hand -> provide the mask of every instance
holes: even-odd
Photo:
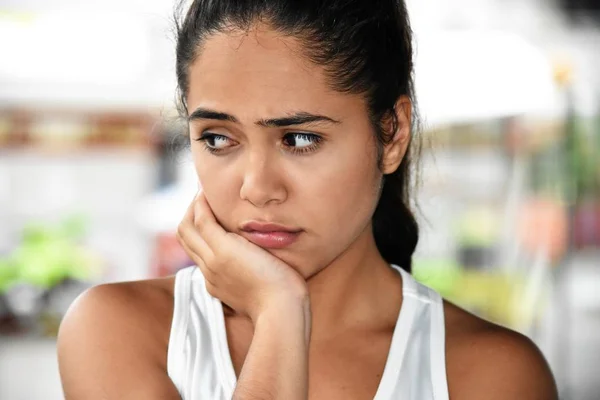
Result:
[[[217,221],[203,193],[199,193],[191,204],[178,228],[177,236],[180,243],[191,258],[201,270],[204,276],[208,292],[238,312],[246,315],[255,323],[260,315],[270,309],[292,306],[296,303],[303,308],[308,297],[307,287],[304,278],[284,262],[237,234],[225,231]]]

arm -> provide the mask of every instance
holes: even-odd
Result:
[[[295,303],[282,303],[277,308],[267,311],[259,316],[255,324],[254,336],[241,373],[233,398],[235,400],[260,399],[269,399],[304,400],[308,398],[308,349],[310,333],[310,309],[307,297]]]
[[[58,362],[65,399],[70,400],[128,400],[141,399],[170,400],[181,399],[167,375],[161,352],[166,352],[165,344],[160,342],[156,333],[160,324],[158,320],[148,317],[153,313],[144,312],[142,301],[149,298],[131,291],[125,284],[114,284],[95,287],[82,294],[71,306],[61,325],[58,338]],[[159,315],[163,310],[157,310]]]
[[[305,279],[291,267],[278,258],[239,235],[226,231],[218,223],[203,195],[199,194],[194,200],[179,227],[178,236],[180,243],[204,275],[207,292],[229,306],[239,314],[248,318],[254,326],[254,335],[233,396],[235,400],[303,400],[307,398],[308,388],[308,345],[310,334],[310,312],[308,290]]]

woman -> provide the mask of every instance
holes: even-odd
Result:
[[[544,400],[557,398],[552,376],[537,348],[523,336],[484,321],[440,299],[436,293],[415,282],[410,275],[411,258],[418,239],[417,225],[409,207],[411,141],[415,126],[411,34],[405,6],[401,0],[302,0],[195,0],[178,26],[177,71],[182,110],[189,123],[191,149],[202,192],[194,199],[178,230],[180,242],[197,265],[169,278],[97,286],[76,300],[61,327],[58,346],[61,375],[67,399],[391,399],[501,399]]]

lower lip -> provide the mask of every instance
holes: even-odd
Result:
[[[280,249],[291,245],[296,241],[301,232],[285,232],[281,231],[271,232],[265,232],[252,231],[248,232],[244,232],[243,236],[253,243],[263,248],[274,249]]]

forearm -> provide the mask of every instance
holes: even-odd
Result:
[[[308,350],[310,334],[310,310],[308,297],[298,304],[291,305],[281,304],[260,316],[256,321],[253,339],[239,378],[233,398],[237,400],[306,400],[308,396]]]

